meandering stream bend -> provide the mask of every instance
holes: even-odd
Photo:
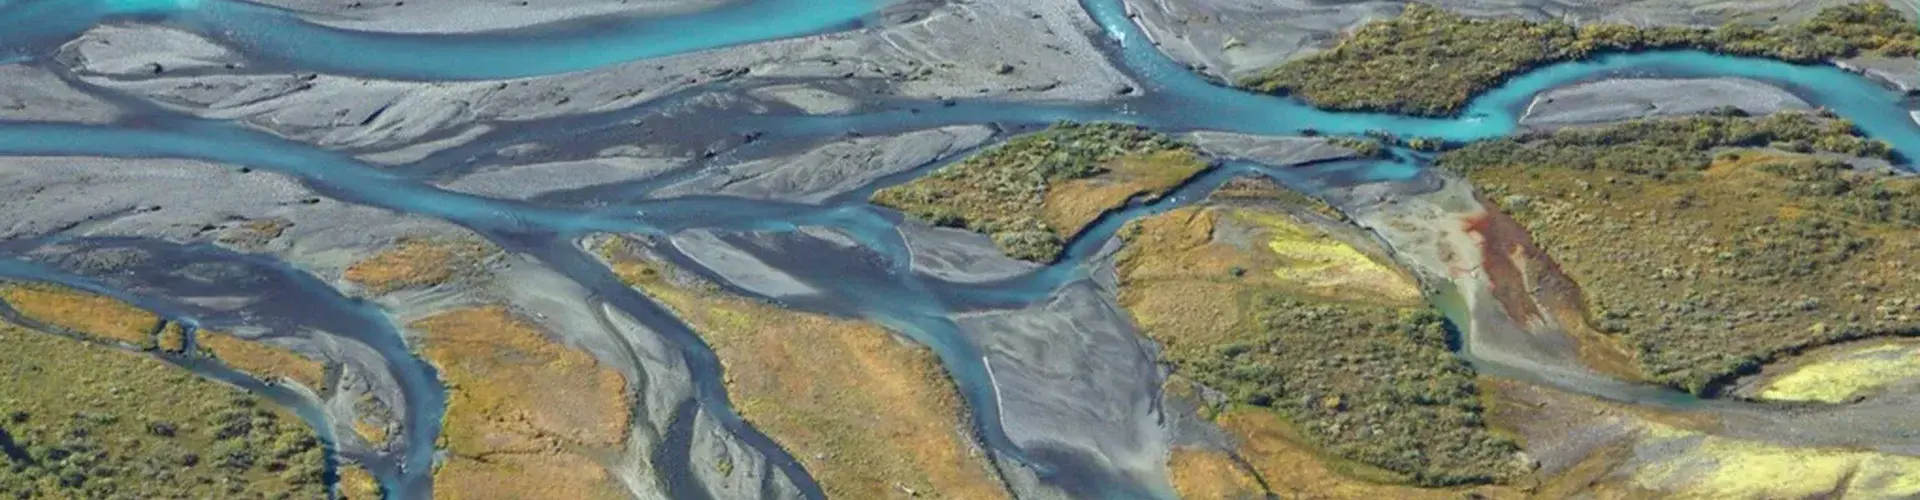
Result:
[[[993,384],[979,354],[949,319],[955,312],[1032,303],[1087,274],[1087,262],[1125,220],[1199,198],[1231,176],[1253,173],[1277,176],[1296,186],[1313,180],[1237,162],[1211,171],[1160,202],[1114,212],[1077,237],[1061,261],[1010,281],[971,285],[951,284],[904,271],[908,257],[892,216],[854,200],[818,206],[706,197],[630,202],[609,206],[532,205],[441,190],[400,168],[385,168],[232,124],[152,110],[140,126],[0,123],[0,154],[189,158],[270,170],[298,179],[317,192],[334,199],[448,220],[487,236],[505,249],[535,257],[681,346],[692,369],[699,403],[730,431],[763,452],[810,497],[822,497],[820,489],[788,454],[733,413],[721,384],[719,363],[695,334],[647,299],[622,285],[571,242],[593,232],[664,234],[698,228],[734,231],[788,231],[805,226],[828,227],[849,235],[886,265],[849,272],[799,267],[785,270],[825,292],[826,299],[795,306],[875,320],[934,348],[973,409],[977,431],[990,449],[1029,463],[1042,473],[1075,467],[1026,456],[1002,432]],[[1477,98],[1459,118],[1441,119],[1321,111],[1290,100],[1227,89],[1194,74],[1154,49],[1117,0],[1082,0],[1085,10],[1104,31],[1104,54],[1145,88],[1138,95],[1100,104],[1054,105],[975,102],[830,115],[758,117],[729,126],[797,137],[829,137],[847,130],[906,130],[965,123],[1028,125],[1063,120],[1115,120],[1166,130],[1219,130],[1268,135],[1349,134],[1382,131],[1401,136],[1469,141],[1514,133],[1520,111],[1540,91],[1609,76],[1743,77],[1775,84],[1854,122],[1866,135],[1891,143],[1903,159],[1920,153],[1920,132],[1896,92],[1841,69],[1683,51],[1622,54],[1537,68]],[[0,59],[42,60],[58,44],[97,24],[128,21],[162,23],[214,37],[257,60],[303,71],[410,80],[513,78],[583,70],[707,49],[858,27],[884,5],[878,0],[752,0],[679,16],[563,25],[483,35],[405,35],[362,33],[312,24],[284,11],[231,0],[0,0]],[[425,496],[443,396],[433,372],[409,353],[392,325],[372,306],[348,299],[291,267],[260,258],[195,246],[172,254],[248,262],[295,284],[301,299],[352,322],[327,331],[351,332],[382,351],[407,394],[408,433],[402,457],[372,464],[383,481],[402,498]],[[182,318],[205,314],[22,260],[0,260],[0,276],[62,283],[121,297]],[[1102,498],[1151,495],[1126,482],[1097,477],[1055,478],[1071,490]],[[1391,178],[1417,168],[1403,160],[1338,166],[1363,178]]]

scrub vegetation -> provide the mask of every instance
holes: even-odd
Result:
[[[471,240],[445,240],[422,238],[402,239],[391,247],[352,265],[345,271],[344,278],[377,296],[399,290],[431,287],[446,283],[477,267],[490,251],[485,243]]]
[[[1526,227],[1536,242],[1582,290],[1589,324],[1601,332],[1619,336],[1648,378],[1696,393],[1710,393],[1720,383],[1807,348],[1875,336],[1920,335],[1920,179],[1857,170],[1831,158],[1764,147],[1857,154],[1884,151],[1884,145],[1849,136],[1846,124],[1802,115],[1781,115],[1758,120],[1712,117],[1641,123],[1477,143],[1440,156],[1439,165],[1465,175],[1503,210]]]
[[[1474,373],[1448,350],[1442,316],[1425,305],[1413,278],[1384,262],[1378,251],[1357,247],[1358,236],[1332,233],[1317,226],[1332,220],[1310,216],[1313,208],[1238,205],[1180,209],[1139,221],[1122,233],[1128,244],[1120,264],[1121,300],[1146,334],[1165,346],[1164,357],[1183,376],[1225,394],[1226,406],[1209,412],[1246,424],[1241,436],[1276,434],[1324,451],[1328,465],[1354,478],[1429,486],[1497,482],[1519,474],[1514,444],[1496,435],[1485,425]],[[1270,460],[1250,451],[1249,458],[1265,474],[1291,474],[1292,466],[1261,466]]]
[[[140,354],[0,323],[0,405],[0,491],[8,498],[35,499],[100,498],[325,498],[327,489],[322,479],[325,452],[311,429],[298,419],[246,393]]]
[[[1364,25],[1333,49],[1283,64],[1241,82],[1246,87],[1264,92],[1294,95],[1312,104],[1326,109],[1379,111],[1426,116],[1455,115],[1472,98],[1512,76],[1546,64],[1587,58],[1606,53],[1662,49],[1691,49],[1809,63],[1869,53],[1894,57],[1912,57],[1920,48],[1920,26],[1883,3],[1867,2],[1828,8],[1803,23],[1768,27],[1735,22],[1716,29],[1689,27],[1641,27],[1619,24],[1590,24],[1577,27],[1557,20],[1541,22],[1513,19],[1473,19],[1420,3],[1410,4],[1400,16]]]
[[[617,452],[625,441],[632,403],[626,381],[620,373],[599,365],[589,353],[552,341],[540,328],[497,306],[449,311],[414,322],[409,327],[423,334],[421,354],[433,364],[448,384],[448,403],[440,444],[450,457],[434,472],[435,493],[450,498],[540,498],[607,499],[628,498],[626,490],[592,455]]]
[[[1005,489],[966,430],[964,402],[931,351],[901,340],[872,324],[792,311],[727,295],[707,284],[681,280],[631,248],[625,239],[612,239],[599,249],[617,276],[673,311],[711,346],[724,367],[726,390],[742,417],[792,453],[832,498],[934,498],[977,499],[1006,498]],[[719,466],[725,474],[731,463]]]
[[[1105,212],[1138,197],[1157,197],[1211,166],[1192,146],[1136,126],[1116,123],[1062,123],[1040,132],[1020,136],[914,181],[877,191],[871,201],[935,225],[964,228],[990,235],[1000,250],[1012,257],[1036,261],[1052,261],[1064,248],[1064,242]]]

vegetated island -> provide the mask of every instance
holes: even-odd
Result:
[[[435,366],[448,385],[447,407],[439,442],[447,456],[433,473],[436,494],[451,498],[525,498],[622,499],[631,495],[600,457],[615,455],[625,447],[634,402],[626,380],[618,371],[601,364],[588,352],[552,339],[544,329],[499,305],[447,310],[409,324],[409,328],[420,333],[420,354]]]
[[[0,323],[0,374],[7,382],[0,385],[0,491],[10,498],[31,499],[99,498],[325,498],[329,492],[324,480],[325,452],[313,430],[293,415],[247,393],[123,348]],[[111,324],[87,319],[45,317],[45,322]],[[90,336],[113,337],[110,332],[83,332]]]
[[[1543,65],[1587,58],[1606,53],[1667,49],[1692,49],[1732,55],[1764,57],[1799,63],[1812,63],[1869,53],[1891,57],[1913,57],[1920,49],[1920,26],[1883,3],[1869,2],[1830,7],[1799,24],[1763,28],[1735,22],[1716,29],[1693,27],[1640,27],[1622,24],[1589,24],[1577,27],[1558,20],[1541,22],[1515,19],[1474,19],[1422,4],[1410,4],[1399,17],[1366,24],[1330,50],[1285,63],[1238,82],[1243,87],[1266,93],[1293,95],[1317,107],[1336,110],[1362,110],[1422,116],[1449,116],[1459,112],[1472,98],[1510,77]]]
[[[1759,118],[1716,116],[1636,122],[1596,129],[1575,129],[1474,143],[1439,156],[1438,165],[1465,176],[1504,212],[1525,226],[1534,240],[1583,293],[1585,323],[1619,341],[1649,379],[1695,393],[1713,393],[1716,386],[1782,357],[1813,347],[1875,336],[1920,335],[1920,179],[1853,168],[1838,156],[1887,156],[1887,145],[1857,136],[1849,123],[1814,114],[1788,113]]]
[[[742,417],[790,452],[818,482],[829,498],[900,498],[909,497],[987,499],[1009,497],[1000,478],[967,429],[965,404],[933,352],[869,323],[799,312],[727,294],[716,286],[681,272],[628,239],[617,237],[599,242],[596,250],[621,280],[665,306],[710,344],[724,368],[726,390]],[[723,477],[735,474],[733,463],[724,458],[712,469]]]
[[[1443,317],[1425,303],[1413,276],[1395,266],[1358,231],[1325,214],[1332,210],[1263,180],[1235,179],[1202,206],[1182,208],[1131,223],[1121,234],[1126,246],[1119,258],[1120,300],[1146,335],[1164,345],[1163,358],[1173,366],[1175,379],[1191,379],[1216,394],[1202,413],[1245,442],[1246,460],[1276,492],[1303,481],[1327,481],[1332,475],[1302,480],[1299,463],[1319,462],[1279,451],[1297,440],[1331,457],[1324,463],[1342,475],[1383,483],[1441,486],[1497,482],[1526,473],[1516,458],[1518,446],[1487,428],[1474,372],[1449,351]]]
[[[1043,131],[1019,136],[913,181],[876,191],[871,201],[935,225],[964,228],[989,235],[1001,252],[1019,259],[1046,262],[1054,260],[1064,249],[1064,242],[1106,212],[1138,197],[1156,198],[1211,166],[1194,147],[1138,126],[1113,123],[1059,123]]]

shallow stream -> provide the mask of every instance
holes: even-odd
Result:
[[[622,285],[572,242],[598,232],[661,234],[696,228],[729,231],[790,231],[805,226],[832,228],[858,242],[867,256],[858,266],[786,264],[781,268],[825,293],[789,303],[794,307],[873,319],[933,348],[962,390],[986,446],[1047,473],[1084,467],[1022,453],[1002,432],[993,385],[981,355],[949,319],[955,312],[1027,305],[1088,274],[1088,263],[1126,220],[1195,200],[1232,176],[1263,173],[1309,189],[1337,176],[1349,182],[1398,178],[1419,168],[1403,160],[1338,164],[1282,173],[1232,161],[1200,177],[1160,202],[1133,206],[1106,216],[1073,242],[1061,261],[1024,276],[986,284],[951,284],[909,272],[906,245],[894,229],[899,217],[852,200],[819,206],[711,197],[575,206],[499,200],[438,189],[402,167],[383,167],[232,124],[155,111],[129,127],[0,122],[0,154],[191,158],[273,171],[298,179],[325,197],[452,221],[486,236],[507,250],[533,256],[680,345],[693,371],[698,402],[730,431],[767,455],[812,498],[822,491],[785,451],[747,425],[731,410],[715,356],[694,333],[647,299]],[[1909,116],[1901,95],[1858,75],[1828,66],[1807,66],[1686,51],[1622,54],[1537,68],[1476,99],[1460,118],[1438,119],[1314,110],[1295,101],[1233,90],[1201,77],[1163,56],[1128,18],[1119,0],[1084,0],[1082,5],[1102,29],[1105,54],[1144,88],[1095,106],[968,102],[899,106],[842,115],[756,117],[730,126],[782,136],[830,137],[848,130],[908,130],[975,122],[1016,128],[1063,120],[1118,120],[1165,130],[1223,130],[1267,135],[1352,134],[1376,131],[1467,142],[1516,132],[1518,116],[1536,93],[1568,84],[1616,76],[1741,77],[1772,83],[1854,122],[1866,135],[1891,143],[1904,159],[1920,153],[1920,130]],[[859,27],[886,6],[876,0],[754,0],[678,16],[567,24],[484,35],[403,35],[362,33],[311,24],[288,12],[229,0],[0,0],[0,59],[44,60],[52,47],[100,23],[138,21],[180,27],[230,44],[253,59],[302,71],[412,80],[509,78],[576,71],[700,50]],[[155,253],[248,262],[299,292],[270,302],[273,312],[364,341],[388,358],[387,368],[406,390],[408,431],[399,457],[372,464],[376,474],[403,498],[424,498],[444,396],[430,367],[413,357],[379,308],[343,296],[298,270],[258,257],[195,247]],[[154,290],[130,294],[87,278],[16,260],[0,260],[0,276],[58,282],[135,299],[136,303],[190,319],[206,313],[154,300]],[[1122,480],[1062,474],[1052,478],[1071,491],[1104,497],[1148,496]],[[1598,394],[1640,400],[1645,394]]]

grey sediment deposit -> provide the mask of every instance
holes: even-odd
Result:
[[[717,275],[726,282],[761,295],[776,298],[787,298],[818,294],[818,290],[786,274],[742,248],[722,239],[714,230],[697,229],[676,233],[670,239],[673,247],[703,268]],[[751,238],[751,234],[743,236]]]
[[[1200,131],[1186,134],[1185,138],[1211,156],[1244,160],[1271,166],[1292,166],[1336,160],[1356,158],[1358,153],[1350,148],[1337,145],[1326,139],[1321,138],[1265,136],[1213,131]]]
[[[375,2],[355,0],[248,0],[257,3],[299,12],[307,22],[349,30],[394,33],[467,33],[525,28],[569,21],[611,17],[664,15],[688,12],[744,0],[553,0],[504,2],[492,1],[454,0]]]
[[[63,122],[96,124],[113,122],[122,116],[123,112],[118,106],[94,97],[71,85],[54,72],[39,67],[15,64],[11,65],[0,65],[0,120],[18,121]]]
[[[1541,128],[1608,123],[1639,119],[1700,114],[1726,107],[1736,108],[1749,115],[1758,116],[1782,111],[1812,109],[1808,103],[1786,91],[1759,81],[1734,78],[1688,79],[1656,79],[1628,78],[1596,81],[1553,89],[1535,96],[1519,121],[1524,126]]]
[[[197,116],[238,121],[288,138],[381,160],[402,161],[432,152],[414,143],[431,142],[440,150],[458,145],[447,138],[468,136],[472,127],[521,123],[630,109],[691,88],[777,86],[770,94],[804,109],[843,112],[849,103],[831,98],[832,90],[806,91],[795,87],[794,80],[857,82],[871,93],[925,99],[986,98],[1009,101],[1100,101],[1136,84],[1107,62],[1086,35],[1099,29],[1072,0],[1048,0],[1034,3],[943,4],[915,6],[926,10],[905,23],[704,51],[551,76],[487,81],[422,82],[294,72],[251,71],[232,51],[200,35],[154,25],[97,26],[61,47],[59,58],[82,81]],[[192,70],[231,65],[236,69],[213,73]],[[389,153],[412,146],[405,154]]]
[[[981,125],[963,125],[911,132],[893,136],[857,138],[830,142],[795,155],[762,159],[705,169],[692,177],[649,193],[655,199],[699,194],[712,194],[742,198],[814,203],[865,187],[885,177],[948,158],[978,146],[994,135],[993,128]]]
[[[1865,75],[1901,92],[1912,94],[1920,90],[1920,59],[1910,58],[1892,58],[1872,56],[1863,56],[1835,62],[1839,67]]]
[[[1224,0],[1125,0],[1135,20],[1171,58],[1206,74],[1234,82],[1261,70],[1332,46],[1342,33],[1376,19],[1392,17],[1408,2],[1398,1]],[[1734,20],[1776,23],[1792,22],[1806,18],[1827,6],[1854,3],[1850,0],[1767,0],[1732,2],[1713,0],[1613,0],[1602,2],[1571,2],[1556,0],[1434,0],[1422,2],[1472,17],[1490,18],[1563,19],[1574,23],[1609,22],[1646,26],[1665,25],[1717,26]]]
[[[984,354],[1000,404],[1000,416],[1008,437],[1027,454],[1047,457],[1060,468],[1057,486],[1076,497],[1101,497],[1123,492],[1146,492],[1171,498],[1164,462],[1175,438],[1159,403],[1162,370],[1155,361],[1157,348],[1134,329],[1131,316],[1118,306],[1111,261],[1103,257],[1092,278],[1068,284],[1043,301],[1025,308],[964,314],[954,320]],[[1118,244],[1108,243],[1108,256]]]
[[[989,237],[983,234],[956,228],[935,227],[909,219],[895,227],[903,239],[909,252],[912,271],[953,283],[980,283],[1015,277],[1039,268],[1038,264],[1008,257],[995,246]]]
[[[492,167],[448,181],[439,183],[439,187],[449,190],[498,198],[527,199],[550,193],[590,187],[604,184],[651,178],[672,171],[685,165],[685,160],[673,158],[641,157],[613,155],[588,159],[533,163]]]

